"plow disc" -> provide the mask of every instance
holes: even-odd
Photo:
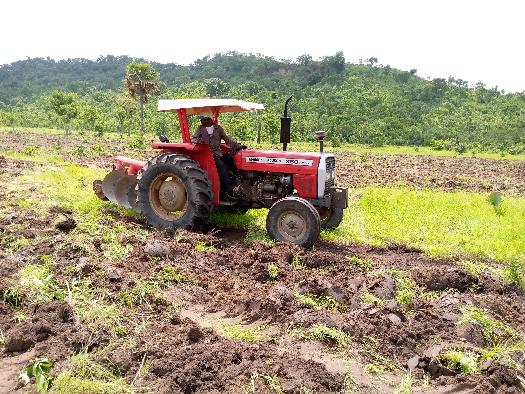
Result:
[[[136,177],[133,175],[129,175],[123,170],[114,170],[106,175],[101,183],[97,183],[98,187],[95,191],[99,197],[104,197],[111,201],[115,202],[127,208],[137,209],[136,194],[135,190],[136,182]],[[100,190],[103,193],[99,193]]]

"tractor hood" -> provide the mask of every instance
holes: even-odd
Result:
[[[274,150],[241,150],[235,157],[235,163],[238,168],[244,170],[254,170],[261,171],[295,173],[311,174],[316,173],[322,157],[328,155],[317,152],[276,151]]]

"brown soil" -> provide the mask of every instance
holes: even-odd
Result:
[[[460,190],[487,192],[498,191],[514,195],[525,195],[525,161],[518,161],[461,157],[442,157],[418,155],[395,155],[363,153],[339,152],[335,154],[338,165],[338,181],[341,185],[351,187],[362,187],[370,185],[397,186],[402,185],[418,188],[431,188],[449,191]],[[128,148],[125,143],[99,136],[96,140],[90,137],[55,135],[8,133],[0,133],[0,150],[8,150],[19,151],[28,146],[40,148],[35,154],[41,151],[56,153],[77,164],[107,168],[111,167],[115,152],[138,159],[146,160],[155,154],[150,148],[140,149]],[[78,146],[82,147],[80,154],[78,150]]]
[[[525,162],[517,161],[460,157],[441,157],[417,155],[388,155],[370,154],[336,153],[338,168],[338,180],[343,184],[350,187],[363,187],[368,185],[395,186],[401,185],[419,188],[431,188],[449,191],[458,190],[485,192],[498,191],[515,195],[525,195]]]
[[[525,334],[525,294],[494,275],[472,276],[452,260],[429,258],[417,250],[394,244],[383,248],[357,244],[347,245],[319,242],[312,251],[284,244],[245,243],[245,232],[219,231],[205,234],[184,232],[150,232],[148,239],[128,238],[119,240],[133,249],[128,259],[113,261],[104,256],[100,237],[94,237],[81,247],[71,242],[71,234],[75,234],[74,214],[53,208],[43,216],[11,204],[13,191],[0,190],[0,290],[6,289],[16,281],[18,269],[28,263],[39,263],[41,255],[50,255],[56,282],[65,289],[74,281],[89,280],[107,302],[115,303],[122,312],[126,334],[118,336],[106,328],[90,326],[75,314],[74,305],[66,300],[34,304],[24,298],[18,306],[0,301],[0,329],[5,341],[0,357],[6,368],[0,375],[0,392],[26,392],[17,379],[17,372],[33,357],[46,356],[55,360],[54,375],[68,366],[68,357],[86,348],[99,363],[117,371],[138,390],[171,393],[240,393],[252,386],[257,393],[273,392],[269,383],[275,376],[286,393],[302,393],[306,387],[319,393],[342,392],[346,385],[358,392],[394,392],[410,360],[416,358],[414,373],[416,378],[431,377],[431,388],[425,392],[450,392],[507,393],[522,392],[521,373],[494,361],[477,375],[458,374],[435,362],[436,350],[455,348],[476,350],[486,345],[479,326],[457,324],[463,307],[473,304],[487,309],[492,316],[507,323],[521,335]],[[122,292],[131,290],[142,280],[159,280],[162,268],[168,265],[188,276],[190,281],[165,283],[155,294],[146,294],[137,305],[130,306],[122,301]],[[334,342],[308,342],[290,334],[293,327],[310,328],[321,324],[342,331],[352,339],[347,349],[339,349]],[[404,305],[395,302],[396,282],[391,269],[403,271],[422,289],[436,292],[432,298],[418,297]],[[250,342],[227,338],[223,327],[229,324],[260,329],[261,341]],[[5,182],[37,165],[0,158],[0,181]],[[333,309],[316,309],[297,300],[297,293],[330,296],[338,302]],[[31,240],[31,245],[12,251],[7,242],[21,235]],[[382,364],[388,370],[378,377],[364,372],[366,363]],[[366,292],[383,299],[382,305],[364,305],[361,300]],[[116,216],[129,229],[143,227],[142,222]],[[371,266],[365,269],[348,261],[353,256],[369,261]],[[268,275],[268,263],[278,267],[278,277],[273,281]],[[214,246],[210,251],[196,251],[196,243]],[[523,367],[523,354],[510,355]],[[146,363],[148,373],[138,373]],[[28,318],[19,318],[21,310]],[[302,261],[302,268],[292,265]]]

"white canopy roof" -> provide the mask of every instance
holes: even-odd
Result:
[[[242,101],[235,99],[161,99],[158,103],[158,111],[167,112],[165,111],[172,112],[185,108],[188,115],[197,115],[201,114],[212,113],[218,110],[220,112],[240,112],[261,110],[265,109],[263,105],[258,103]]]

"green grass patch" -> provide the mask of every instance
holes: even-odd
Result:
[[[22,237],[17,238],[7,244],[7,249],[13,251],[18,251],[23,249],[31,245],[31,240],[24,237],[25,236],[20,236]]]
[[[363,271],[369,271],[372,267],[372,260],[368,258],[364,258],[357,256],[347,256],[346,259],[349,264],[357,267]]]
[[[59,374],[54,381],[51,389],[51,393],[62,394],[82,394],[86,393],[95,394],[125,394],[132,393],[132,389],[120,375],[101,365],[93,360],[90,354],[83,352],[70,358],[70,368],[66,371]]]
[[[302,294],[297,292],[293,295],[298,301],[302,303],[310,306],[315,309],[321,309],[334,310],[338,308],[339,306],[336,300],[332,296],[326,295]]]
[[[370,305],[383,306],[384,304],[384,300],[377,296],[368,292],[364,292],[361,297],[360,299],[362,304],[366,305]]]
[[[50,268],[47,264],[28,264],[20,269],[18,272],[19,281],[11,291],[11,295],[16,293],[18,298],[22,298],[31,304],[45,303],[55,299],[61,300],[65,298],[65,291],[58,286],[54,279],[54,276]]]
[[[422,292],[415,282],[402,271],[393,269],[390,269],[388,272],[394,277],[395,283],[395,300],[400,304],[409,304]]]
[[[501,160],[501,159],[508,160],[522,161],[525,160],[525,154],[518,154],[514,155],[498,152],[468,152],[461,154],[454,151],[433,149],[432,147],[422,146],[395,146],[387,145],[379,147],[374,147],[369,145],[351,144],[344,143],[339,146],[334,146],[329,141],[325,146],[325,152],[350,152],[359,155],[373,154],[390,155],[418,155],[442,157],[474,157]],[[311,152],[315,152],[319,151],[319,144],[314,142],[292,142],[289,144],[288,149],[291,150]],[[251,149],[272,149],[281,150],[283,145],[267,143],[257,145],[253,145]]]
[[[383,187],[367,187],[361,190],[362,195],[359,201],[351,204],[345,211],[343,222],[338,229],[331,231],[324,231],[322,235],[324,239],[338,241],[354,241],[377,245],[382,245],[388,242],[399,243],[422,249],[431,255],[442,256],[469,255],[485,257],[500,261],[517,261],[525,265],[525,197],[505,197],[500,205],[505,213],[501,215],[496,213],[486,194],[465,192],[448,192],[429,190],[415,190],[407,188]]]
[[[37,163],[56,164],[63,164],[65,163],[64,159],[61,155],[54,153],[39,150],[32,146],[27,146],[18,151],[8,150],[0,151],[0,155],[13,160],[18,160],[29,161]]]
[[[218,250],[212,245],[206,245],[205,243],[201,242],[197,242],[194,247],[194,249],[198,252],[212,252]]]
[[[144,303],[148,304],[148,297],[153,296],[158,294],[160,290],[160,286],[159,282],[152,280],[139,280],[136,284],[132,289],[119,292],[119,296],[120,300],[126,305],[130,307]]]
[[[168,266],[163,266],[160,272],[160,277],[162,281],[168,284],[172,282],[182,283],[193,282],[197,281],[189,275],[179,271],[178,269],[170,265],[166,265]]]
[[[459,350],[450,350],[443,353],[438,356],[438,360],[445,366],[452,370],[462,373],[467,374],[471,374],[478,373],[479,371],[478,361],[479,357],[476,353],[469,351],[463,352]]]
[[[291,336],[310,341],[318,341],[323,342],[343,348],[348,347],[351,341],[351,339],[349,335],[338,329],[321,324],[316,324],[308,328],[304,328],[300,326],[294,326],[289,329],[289,333]]]
[[[270,280],[276,280],[278,277],[278,267],[274,264],[270,263],[267,267],[267,275]]]
[[[237,325],[233,324],[229,324],[223,323],[220,328],[221,333],[226,337],[230,339],[240,340],[247,342],[254,342],[263,340],[264,338],[260,333],[261,329],[260,327],[250,328],[243,328]]]
[[[385,372],[386,370],[387,369],[383,366],[378,364],[370,363],[365,365],[365,371],[370,374],[380,374]]]
[[[67,283],[67,299],[73,307],[76,315],[82,322],[91,327],[97,329],[103,328],[118,335],[124,335],[126,330],[122,323],[123,319],[122,312],[118,305],[107,301],[104,292],[95,288],[89,281],[84,281],[80,282]]]
[[[462,315],[458,323],[459,324],[472,323],[480,325],[484,339],[486,345],[494,346],[518,337],[517,333],[514,329],[503,322],[489,315],[487,311],[481,308],[472,305],[468,305],[462,311]]]

